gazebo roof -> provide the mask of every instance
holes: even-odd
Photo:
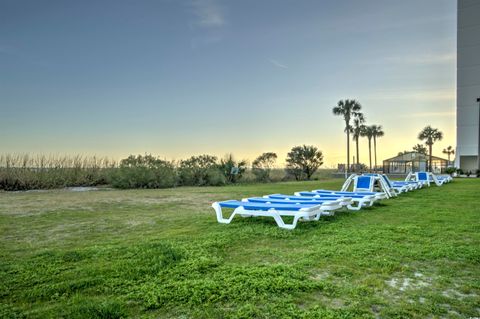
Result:
[[[429,157],[427,155],[417,152],[411,151],[413,152],[409,152],[387,159],[383,160],[385,161],[392,162],[402,162],[423,161],[427,161]],[[447,159],[442,158],[434,156],[432,156],[432,160],[447,161]]]

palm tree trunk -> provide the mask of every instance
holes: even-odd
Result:
[[[432,144],[429,144],[429,171],[432,172]]]
[[[348,172],[350,167],[349,168],[350,162],[350,150],[349,143],[350,145],[349,134],[349,123],[346,123],[347,142],[347,166],[345,172],[347,173],[345,174],[347,177]]]
[[[373,137],[374,141],[374,154],[375,164],[374,169],[376,173],[377,170],[377,159],[376,144],[376,136]]]
[[[357,167],[358,169],[359,161],[359,138],[357,135],[356,140],[356,152],[357,160],[356,165],[357,163]]]
[[[371,138],[368,139],[369,149],[369,163],[370,173],[372,170],[372,164],[371,149]]]

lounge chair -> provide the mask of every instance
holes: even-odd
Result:
[[[349,199],[332,198],[326,199],[319,199],[311,198],[311,200],[280,199],[276,198],[270,198],[265,196],[263,197],[258,197],[246,198],[241,201],[244,201],[256,203],[282,204],[288,204],[286,205],[297,204],[318,205],[322,205],[328,202],[334,202],[341,206],[339,208],[349,205],[352,201]],[[321,215],[332,216],[334,211],[333,209],[330,211],[325,211],[321,213]]]
[[[353,192],[358,193],[383,193],[385,198],[395,197],[397,195],[394,191],[393,193],[390,188],[386,185],[384,180],[377,174],[368,174],[360,175],[352,174],[344,183],[341,189],[342,193],[348,191],[353,183]],[[381,190],[381,192],[377,192],[377,190]]]
[[[338,198],[350,198],[352,202],[357,203],[356,205],[351,204],[347,206],[348,209],[353,210],[359,210],[363,207],[372,206],[377,199],[375,195],[361,194],[356,194],[352,193],[348,194],[343,194],[323,193],[315,191],[310,192],[308,191],[295,192],[295,196],[317,199],[315,198],[321,199],[325,198],[324,196],[330,197],[334,196],[338,196]]]
[[[452,181],[454,179],[449,175],[436,175],[436,176],[438,180],[443,182],[444,183],[448,183]]]
[[[383,192],[358,192],[340,191],[336,191],[321,189],[318,189],[311,191],[320,194],[331,194],[347,196],[356,195],[366,196],[367,195],[374,196],[375,200],[379,200],[386,199],[389,197]]]
[[[438,175],[438,176],[432,173],[430,173],[430,181],[433,182],[438,186],[440,186],[449,182],[450,180],[450,179],[444,176]]]
[[[244,217],[259,216],[272,217],[280,228],[291,229],[295,228],[299,219],[310,221],[311,220],[318,220],[323,213],[342,208],[342,207],[337,201],[330,201],[320,204],[284,204],[262,203],[244,201],[230,200],[228,201],[216,202],[212,204],[213,209],[215,210],[218,222],[221,223],[229,224],[236,215],[240,215]],[[223,217],[222,208],[231,208],[235,210],[233,212],[228,219]],[[284,216],[289,216],[293,217],[293,222],[290,224],[286,224],[282,218]]]
[[[384,180],[385,184],[398,194],[405,192],[407,192],[418,188],[420,184],[416,182],[395,181],[391,181],[387,175],[383,174],[379,174],[380,177]]]
[[[292,202],[299,203],[311,203],[317,201],[335,201],[339,202],[341,206],[349,209],[353,209],[357,210],[356,208],[352,208],[354,202],[358,202],[358,200],[351,197],[346,197],[341,195],[323,196],[318,195],[316,196],[300,196],[294,195],[274,194],[269,195],[265,195],[263,198],[265,199],[278,200],[283,200],[292,203]]]

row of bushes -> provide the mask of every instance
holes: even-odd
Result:
[[[117,165],[116,163],[106,158],[88,157],[77,156],[71,157],[47,156],[41,155],[37,156],[21,155],[2,155],[0,158],[0,190],[14,191],[19,190],[42,189],[81,186],[92,186],[101,185],[109,183],[109,179],[112,171],[116,169]]]
[[[165,188],[177,186],[217,186],[245,181],[267,182],[293,179],[297,180],[310,179],[317,170],[323,163],[323,154],[316,147],[303,145],[295,147],[287,154],[286,168],[281,175],[274,168],[277,157],[276,153],[263,153],[253,161],[250,170],[246,161],[236,161],[231,154],[222,159],[209,155],[192,156],[188,159],[176,162],[164,160],[150,155],[132,155],[122,160],[118,164],[103,158],[65,157],[47,157],[43,156],[31,157],[27,155],[15,156],[8,155],[0,157],[0,189],[7,190],[17,190],[40,189],[80,186],[93,186],[109,184],[117,188]]]
[[[460,175],[464,175],[468,176],[475,175],[478,177],[480,177],[480,169],[478,169],[471,171],[463,171],[462,169],[454,167],[449,167],[445,169],[445,172],[448,174],[458,173],[456,174]]]

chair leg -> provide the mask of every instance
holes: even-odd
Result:
[[[230,216],[229,218],[224,218],[223,215],[221,206],[216,202],[212,204],[212,208],[214,209],[216,213],[217,221],[220,223],[229,224],[233,219],[235,215],[239,213],[238,208],[236,208]]]
[[[272,216],[275,220],[278,226],[278,227],[286,229],[291,230],[295,228],[299,219],[300,218],[304,216],[299,215],[295,215],[292,223],[290,224],[285,224],[285,223],[280,215],[276,212],[272,212]]]
[[[358,200],[357,205],[350,204],[346,207],[350,210],[357,210],[357,211],[361,209],[364,203],[363,201],[359,201]]]

